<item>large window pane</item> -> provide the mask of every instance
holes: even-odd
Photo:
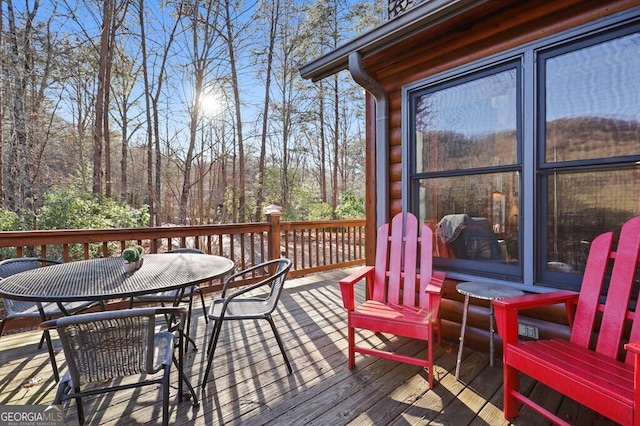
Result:
[[[448,74],[440,80],[429,80],[420,88],[408,88],[407,118],[410,128],[406,154],[409,160],[408,207],[436,231],[436,266],[453,273],[475,275],[489,279],[534,281],[527,284],[579,289],[591,241],[600,233],[618,230],[625,221],[640,213],[640,73],[640,21],[596,29],[588,27],[582,37],[573,32],[564,39],[559,35],[530,44],[496,59],[496,66],[490,69],[484,60],[473,75],[467,64],[459,75]]]
[[[415,100],[414,118],[416,143],[416,173],[444,171],[514,164],[517,160],[517,148],[516,129],[518,108],[516,104],[517,74],[515,68],[417,96]]]
[[[624,156],[640,153],[640,107],[640,34],[635,33],[549,58],[545,62],[546,134],[545,162],[555,162]]]
[[[439,235],[437,256],[490,262],[515,263],[519,258],[519,177],[517,172],[494,173],[426,179],[420,180],[420,190],[419,217],[440,234],[439,228],[448,234]]]
[[[547,209],[547,267],[549,271],[583,273],[590,242],[601,233],[619,229],[622,224],[631,217],[640,214],[640,203],[637,196],[640,185],[640,168],[618,170],[581,172],[575,173],[556,173],[548,176]]]

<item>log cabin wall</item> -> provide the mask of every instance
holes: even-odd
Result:
[[[551,35],[615,14],[639,5],[640,1],[603,1],[553,0],[522,1],[490,1],[463,14],[442,23],[364,59],[364,69],[380,83],[389,94],[389,195],[389,218],[402,210],[402,87],[440,73]],[[459,338],[462,314],[463,298],[455,289],[456,282],[449,280],[445,286],[442,304],[443,334],[445,339],[454,342]],[[475,300],[471,298],[465,344],[480,350],[488,350],[488,302]],[[539,327],[540,337],[567,336],[569,332],[564,309],[556,307],[543,311],[532,312],[528,324]],[[369,98],[367,105],[368,122],[375,121],[375,108]],[[376,182],[375,169],[370,167],[368,181]],[[369,192],[368,200],[375,199],[375,193]],[[501,352],[501,345],[496,343],[496,353]],[[375,137],[373,132],[368,132],[367,139]],[[367,146],[376,146],[371,139]],[[373,185],[368,191],[376,191]]]

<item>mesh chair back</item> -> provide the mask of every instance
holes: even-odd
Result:
[[[289,259],[282,258],[271,262],[267,262],[266,266],[272,265],[277,263],[277,267],[275,273],[266,281],[271,281],[271,288],[270,293],[266,300],[268,308],[266,312],[271,313],[275,310],[286,280],[286,277],[292,263]]]
[[[158,371],[154,363],[154,353],[155,315],[152,311],[145,315],[138,312],[143,310],[123,310],[67,317],[58,319],[56,328],[60,338],[68,365],[70,375],[75,387],[89,383],[98,382],[113,378],[145,373],[154,373]]]
[[[20,258],[8,259],[0,262],[0,279],[8,277],[15,274],[38,268],[44,266],[56,264],[61,264],[62,262],[50,259],[31,257],[27,258]],[[2,299],[3,303],[8,314],[11,315],[28,312],[33,314],[34,316],[38,315],[37,305],[33,302],[8,299]]]
[[[205,254],[205,252],[196,248],[184,247],[182,248],[178,248],[165,251],[165,253],[186,253],[201,254]]]
[[[0,262],[0,277],[5,278],[18,273],[53,264],[61,264],[62,262],[50,259],[30,257],[32,258],[20,258],[8,259]]]

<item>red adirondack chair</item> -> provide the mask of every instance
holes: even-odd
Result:
[[[640,249],[640,215],[628,221],[623,225],[616,251],[613,251],[613,232],[606,232],[592,241],[580,293],[563,291],[493,301],[499,333],[504,343],[504,417],[509,418],[518,416],[520,402],[557,424],[568,424],[521,393],[518,384],[520,372],[531,377],[584,405],[621,424],[640,425],[640,320],[637,315],[637,305],[630,297],[637,278]],[[571,331],[570,340],[556,339],[529,341],[518,341],[518,311],[559,303],[565,303]],[[606,276],[611,272],[608,289],[605,289]],[[602,304],[601,299],[606,290],[606,300]]]
[[[439,310],[442,286],[445,278],[445,273],[432,271],[433,232],[426,224],[419,227],[416,217],[406,212],[406,220],[403,220],[403,213],[399,213],[393,218],[392,223],[381,226],[378,231],[375,266],[368,266],[339,282],[343,299],[343,303],[348,312],[348,365],[350,370],[355,367],[355,352],[381,357],[429,368],[429,387],[433,388],[433,335],[437,333],[439,345],[441,341]],[[427,347],[427,358],[422,358],[395,353],[371,347],[356,346],[355,341],[355,329],[364,329],[424,340]],[[354,285],[366,278],[367,284],[367,294],[370,299],[355,307]],[[420,227],[421,235],[417,235]]]

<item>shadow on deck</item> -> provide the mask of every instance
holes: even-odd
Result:
[[[289,375],[268,323],[226,324],[218,346],[211,376],[204,392],[200,387],[208,331],[199,305],[193,309],[192,334],[199,346],[197,351],[190,349],[185,358],[186,371],[200,396],[200,407],[194,411],[188,401],[176,402],[177,374],[173,368],[170,424],[182,425],[254,424],[315,425],[371,424],[376,425],[510,425],[540,425],[548,423],[525,410],[511,424],[502,418],[502,370],[500,361],[490,368],[488,354],[466,349],[459,382],[454,379],[457,343],[445,342],[435,350],[436,382],[433,391],[427,388],[427,376],[420,367],[370,357],[356,356],[356,369],[349,371],[346,365],[346,318],[337,281],[352,270],[338,270],[289,280],[282,297],[279,312],[273,315],[295,371]],[[1,337],[0,342],[0,404],[27,405],[52,403],[56,388],[46,350],[36,350],[40,332],[34,331]],[[161,408],[160,388],[148,387],[84,399],[88,425],[160,424]],[[611,423],[545,387],[529,381],[525,383],[527,391],[535,394],[539,403],[559,413],[570,423],[607,425]],[[391,344],[399,351],[414,354],[424,349],[414,341],[367,333],[358,335],[373,344]],[[65,408],[67,424],[77,423],[75,402]],[[62,353],[58,352],[59,367],[65,369]],[[55,339],[56,348],[60,351],[59,342]]]

